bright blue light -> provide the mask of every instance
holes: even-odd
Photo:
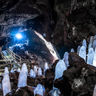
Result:
[[[22,39],[23,38],[22,34],[18,33],[14,36],[18,39]]]

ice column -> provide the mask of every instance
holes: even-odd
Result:
[[[96,86],[95,84],[94,93],[93,91],[93,96],[96,96]]]
[[[54,89],[50,91],[50,95],[53,96],[60,96],[61,93],[59,89],[58,88],[54,88]]]
[[[40,84],[38,84],[34,91],[34,96],[37,94],[41,96],[44,96],[45,88]]]
[[[81,46],[79,54],[79,56],[85,60],[86,62],[86,47],[85,46]]]
[[[27,80],[28,70],[26,65],[25,62],[22,66],[19,76],[18,83],[18,87],[23,87],[27,86]]]
[[[75,52],[73,48],[72,47],[71,52]]]
[[[55,68],[55,80],[63,76],[63,73],[67,68],[65,64],[64,60],[59,60]]]
[[[37,66],[34,66],[34,71],[37,75],[38,72],[38,70]]]
[[[90,40],[88,47],[88,50],[93,47],[93,36],[92,37],[91,35]]]
[[[70,53],[66,52],[65,51],[63,59],[67,67],[69,66],[69,62],[68,57],[69,59],[69,54]]]
[[[44,67],[44,72],[49,69],[48,63],[46,61]]]
[[[42,76],[42,70],[39,66],[38,71],[38,76]]]
[[[78,46],[77,51],[78,56],[80,51],[81,46]]]
[[[87,64],[93,65],[94,52],[93,48],[91,48],[87,51],[89,51],[87,57]]]
[[[9,76],[9,72],[7,67],[5,67],[5,70],[2,82],[3,94],[3,96],[7,96],[5,95],[8,94],[10,91],[11,93],[11,86]]]
[[[19,69],[18,67],[17,72],[20,72],[20,68]]]
[[[84,47],[87,48],[87,44],[85,38],[82,43],[82,46],[86,46]]]
[[[93,46],[94,50],[96,47],[96,35],[94,37]]]
[[[12,68],[10,72],[13,73],[14,73],[14,69]]]
[[[94,57],[93,62],[93,66],[95,66],[96,68],[96,49],[95,47]]]
[[[36,78],[36,74],[32,68],[30,71],[30,77],[35,78]]]

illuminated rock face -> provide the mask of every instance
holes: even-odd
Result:
[[[5,66],[5,70],[2,82],[3,94],[3,96],[7,96],[5,95],[8,94],[10,91],[11,93],[11,86],[10,81],[8,68],[6,67]]]
[[[26,64],[23,64],[19,75],[18,84],[19,89],[20,87],[24,87],[27,86],[27,80],[28,70]]]

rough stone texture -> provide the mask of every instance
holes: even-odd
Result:
[[[70,46],[76,47],[74,46],[78,45],[78,42],[81,42],[83,38],[86,38],[90,36],[91,35],[95,34],[96,28],[95,24],[96,18],[95,9],[96,5],[95,0],[73,0],[51,0],[53,1],[47,0],[26,0],[15,0],[17,1],[9,0],[0,0],[0,27],[1,33],[4,32],[5,32],[9,29],[14,26],[27,27],[29,30],[29,28],[34,29],[41,33],[42,34],[46,34],[46,39],[52,42],[56,45],[64,45],[70,48]],[[73,33],[73,27],[75,27],[75,31]]]
[[[93,94],[94,89],[96,82],[96,67],[94,67],[85,63],[85,61],[75,53],[70,53],[69,56],[69,65],[70,65],[66,71],[64,71],[63,76],[61,78],[57,79],[54,82],[55,65],[56,67],[57,61],[46,71],[45,76],[38,77],[38,76],[34,79],[33,79],[28,76],[27,83],[29,85],[23,88],[19,88],[21,89],[17,90],[18,74],[18,72],[12,73],[10,75],[11,84],[12,88],[12,92],[7,95],[8,96],[34,96],[32,95],[33,93],[34,87],[38,86],[37,85],[37,84],[41,84],[45,87],[45,91],[44,96],[50,96],[50,92],[53,88],[53,85],[60,90],[61,94],[60,96],[92,96]],[[1,91],[2,93],[2,90]]]
[[[59,79],[56,80],[54,84],[55,86],[56,87],[60,89],[60,90],[64,96],[92,96],[93,94],[94,89],[96,81],[96,68],[92,66],[86,64],[84,60],[76,54],[74,53],[70,53],[69,56],[69,64],[70,64],[69,68],[65,71],[64,72],[63,77]]]

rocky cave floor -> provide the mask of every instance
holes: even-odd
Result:
[[[0,0],[0,36],[1,38],[4,34],[2,33],[6,33],[7,36],[12,30],[13,29],[19,28],[23,29],[24,28],[28,29],[28,33],[30,30],[30,33],[35,33],[31,30],[35,30],[39,33],[43,35],[45,39],[49,41],[55,45],[58,51],[61,55],[62,58],[64,52],[69,50],[73,47],[76,51],[77,46],[81,43],[83,39],[86,39],[88,44],[89,38],[91,36],[92,36],[96,35],[96,1],[94,0]],[[69,65],[70,65],[66,71],[64,71],[62,78],[60,78],[54,81],[55,73],[55,67],[57,62],[51,65],[49,70],[47,70],[45,76],[39,77],[34,78],[36,79],[30,78],[28,75],[28,79],[27,82],[28,86],[21,88],[18,91],[17,89],[18,77],[19,73],[18,72],[12,73],[10,73],[10,77],[12,89],[11,93],[7,94],[7,96],[34,96],[33,91],[35,86],[40,83],[44,86],[46,90],[45,91],[44,96],[51,96],[50,92],[53,88],[53,86],[59,89],[61,93],[60,96],[93,96],[93,93],[96,82],[96,68],[90,65],[86,64],[84,60],[81,58],[75,53],[70,53],[69,56]],[[44,55],[42,56],[47,58],[49,61],[50,54],[48,55]],[[36,44],[36,49],[38,49],[33,52],[35,52],[39,49],[43,49],[39,46],[38,48]],[[2,89],[0,89],[0,96],[4,96],[2,94]],[[3,77],[0,77],[0,85],[2,81]],[[37,62],[37,60],[33,60],[33,64]],[[38,44],[40,43],[38,38],[37,43]],[[37,39],[33,39],[36,41]],[[31,36],[30,37],[32,40]],[[1,43],[0,46],[2,45]]]
[[[7,96],[34,96],[34,91],[33,91],[37,84],[41,84],[45,87],[45,91],[44,96],[53,96],[50,93],[50,92],[53,88],[53,84],[54,86],[54,87],[58,88],[60,91],[61,92],[59,96],[93,96],[93,93],[96,82],[96,67],[94,67],[85,63],[85,61],[75,53],[70,53],[69,56],[69,65],[70,65],[66,71],[64,71],[63,76],[61,78],[54,80],[55,71],[55,67],[57,63],[57,61],[46,71],[45,76],[39,77],[37,77],[34,79],[28,76],[27,81],[27,85],[29,85],[23,88],[18,89],[17,86],[19,73],[18,72],[12,73],[10,73],[10,78],[12,90],[13,91],[6,95]],[[2,94],[2,90],[0,88],[0,96],[4,96]],[[3,77],[0,77],[0,79],[1,81]],[[39,96],[41,95],[36,95]]]

